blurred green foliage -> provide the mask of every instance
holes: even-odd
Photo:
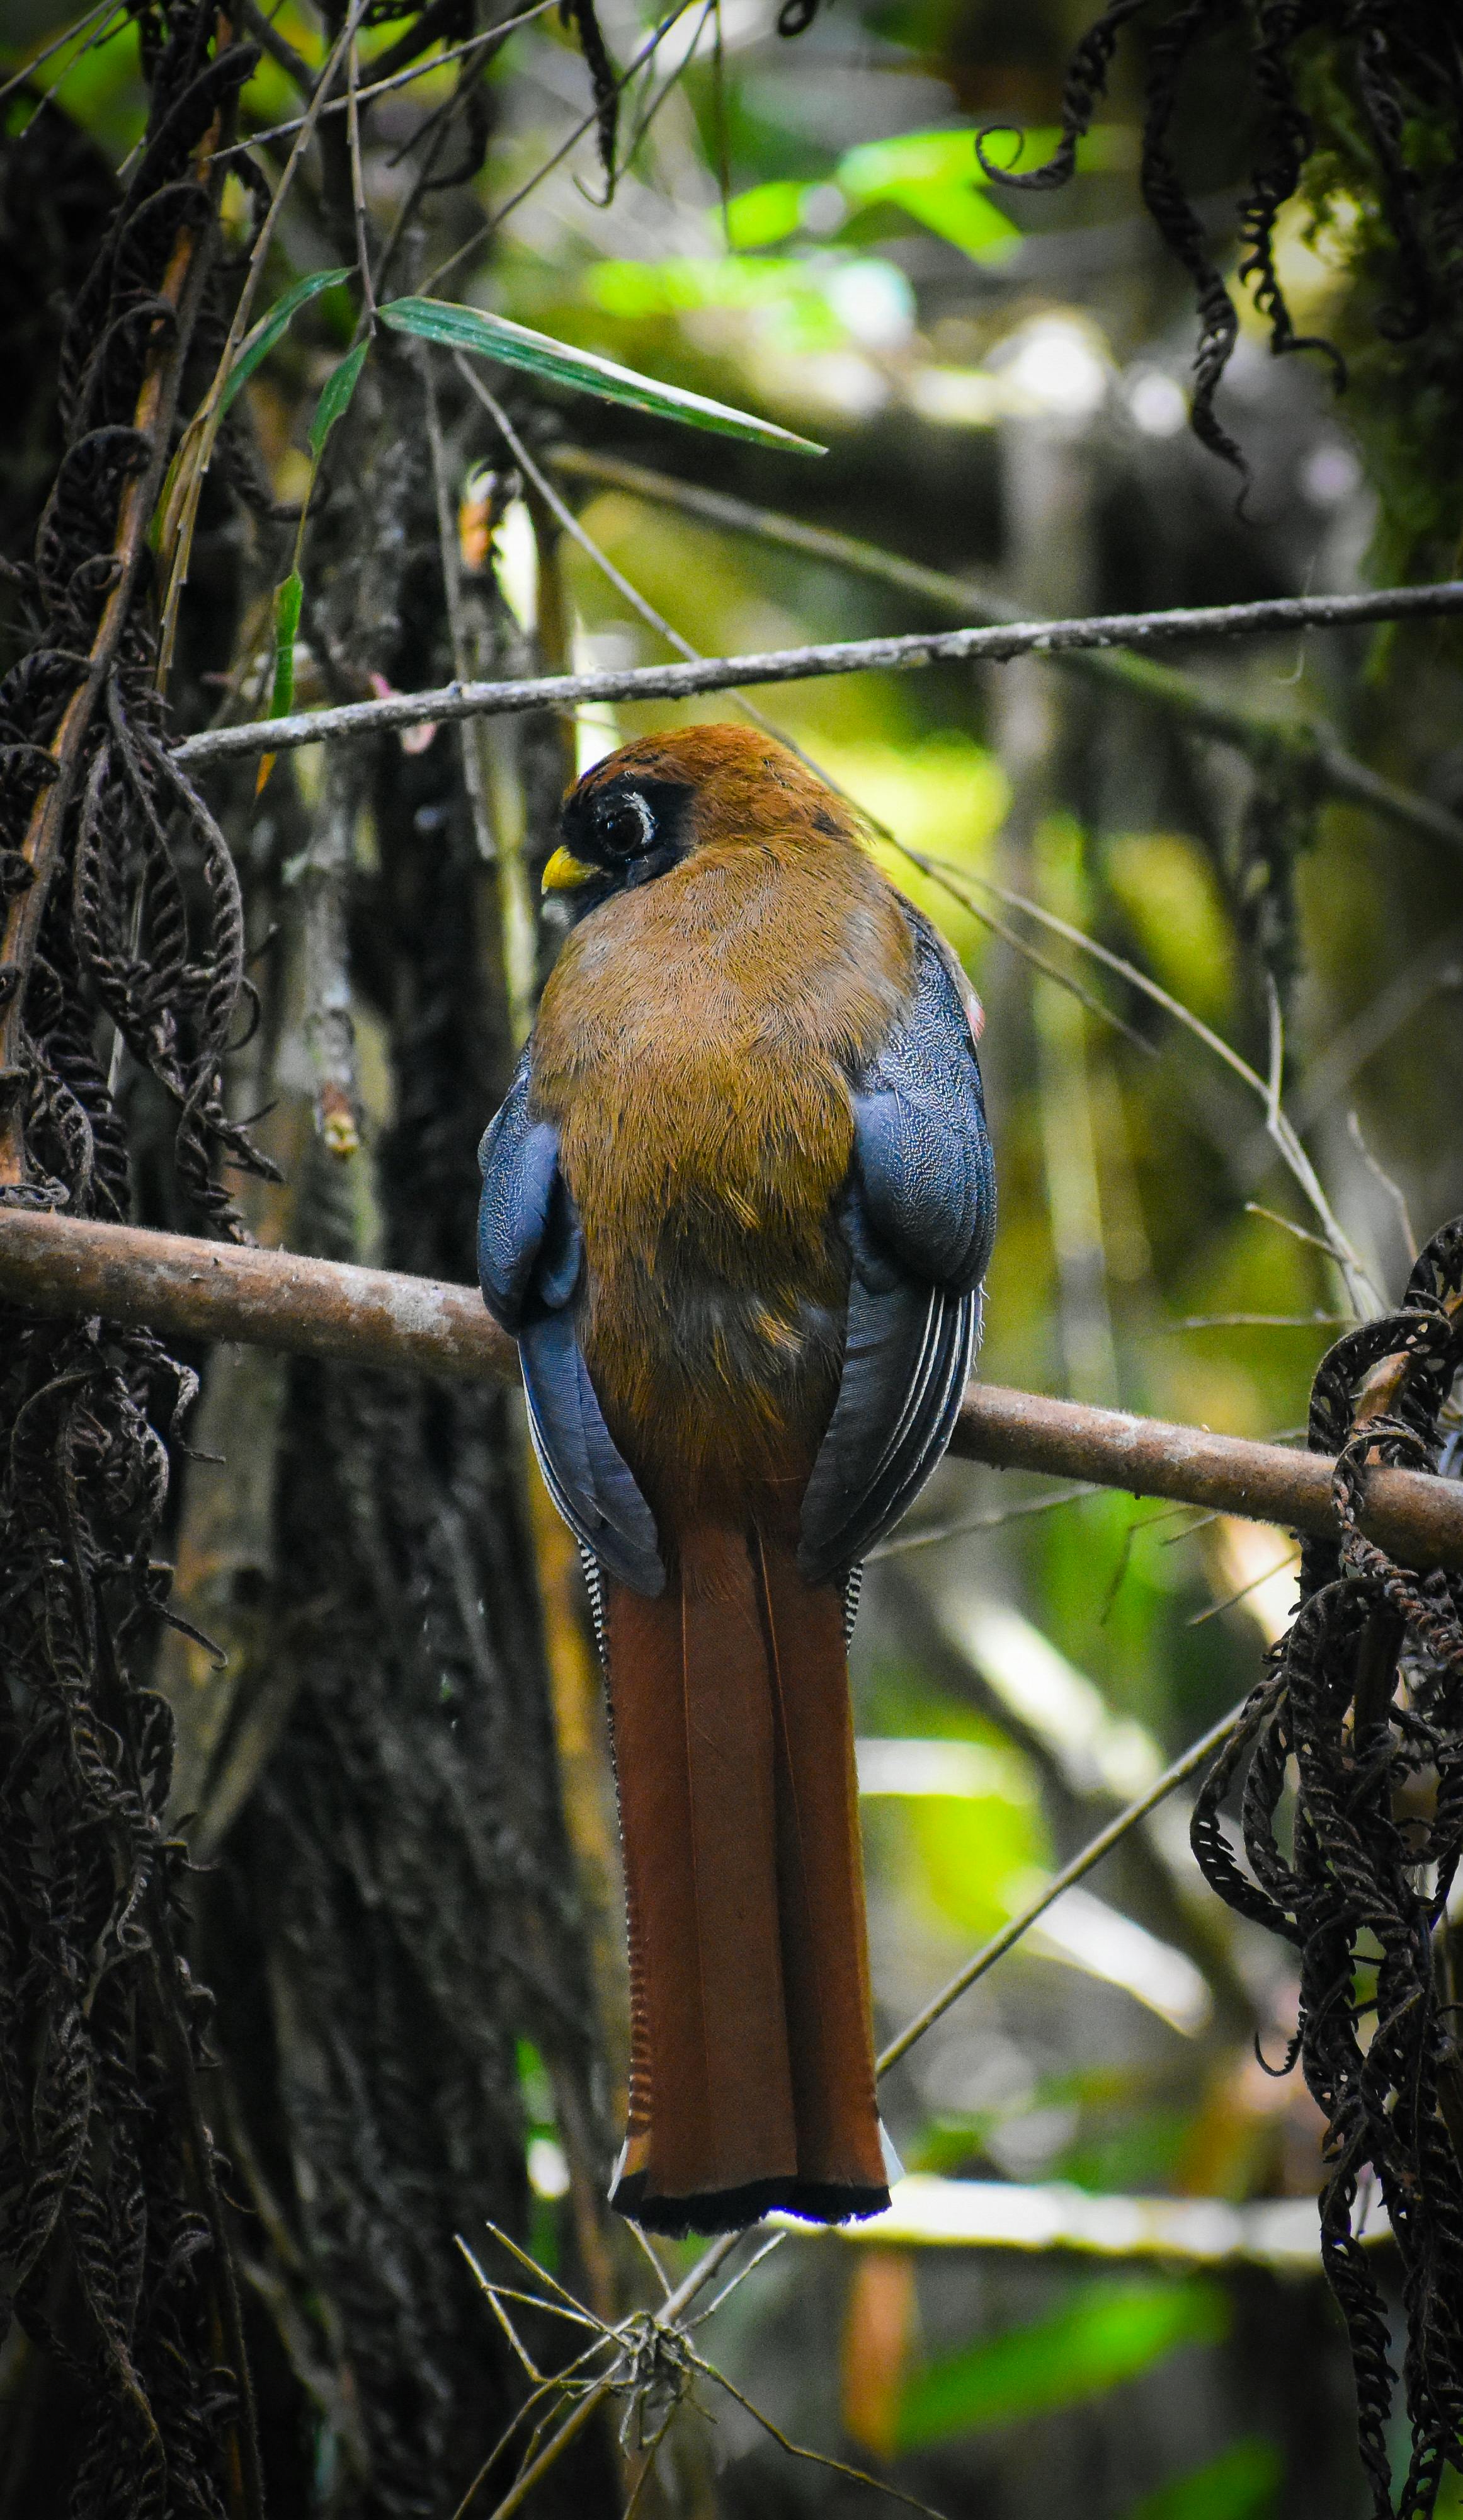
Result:
[[[898,2417],[900,2449],[913,2452],[1081,2404],[1157,2366],[1184,2346],[1218,2344],[1227,2332],[1230,2313],[1223,2292],[1211,2282],[1159,2279],[1126,2282],[1102,2278],[1073,2287],[1063,2306],[1039,2321],[976,2343],[915,2373],[906,2386]]]
[[[1159,2489],[1130,2509],[1126,2520],[1266,2520],[1279,2509],[1283,2461],[1273,2443],[1259,2437],[1249,2437],[1233,2444],[1210,2461]]]

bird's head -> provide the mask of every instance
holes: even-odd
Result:
[[[708,724],[641,739],[600,761],[579,781],[564,802],[559,844],[548,861],[542,879],[544,893],[560,898],[576,919],[616,893],[653,881],[712,842],[751,842],[803,829],[825,839],[852,839],[854,823],[850,810],[780,742],[753,727]]]

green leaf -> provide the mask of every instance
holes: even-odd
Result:
[[[903,2453],[1087,2401],[1156,2365],[1184,2343],[1217,2343],[1226,2331],[1228,2312],[1224,2294],[1209,2281],[1098,2282],[1080,2287],[1057,2313],[1029,2326],[977,2342],[913,2376],[904,2396],[898,2422],[898,2448]]]
[[[727,204],[728,241],[734,251],[756,251],[784,241],[801,227],[806,197],[815,188],[798,180],[784,179],[767,182],[732,198]]]
[[[296,568],[275,590],[275,666],[269,717],[274,718],[288,714],[293,698],[293,654],[302,607],[303,586],[300,572]]]
[[[1208,2463],[1165,2484],[1130,2509],[1127,2520],[1268,2520],[1277,2509],[1284,2463],[1276,2445],[1263,2437],[1252,2436],[1235,2443]]]
[[[369,349],[369,340],[362,340],[333,370],[323,387],[309,431],[309,445],[314,462],[318,465],[332,428],[348,407]]]
[[[824,454],[827,449],[765,420],[642,374],[492,314],[442,301],[408,296],[379,307],[381,322],[434,342],[466,351],[525,370],[531,375],[668,419],[720,433],[808,454]]]
[[[976,157],[973,137],[968,130],[905,135],[854,148],[840,161],[835,178],[853,205],[888,204],[899,208],[979,262],[992,266],[1008,257],[1020,244],[1020,231],[985,191],[990,181]],[[1040,144],[1056,136],[1034,132],[1028,139]]]
[[[221,398],[221,411],[226,412],[249,376],[285,333],[297,309],[325,291],[350,279],[350,267],[340,267],[309,274],[290,288],[245,336],[232,364]]]
[[[984,186],[989,180],[977,159],[973,133],[967,128],[899,135],[891,139],[859,145],[846,153],[837,165],[835,180],[852,201],[866,202],[887,197],[893,187],[914,184]],[[1047,152],[1042,144],[1054,140],[1056,133],[1031,133],[1024,161],[1038,163]],[[987,151],[999,160],[998,143]]]

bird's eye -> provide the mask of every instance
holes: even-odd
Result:
[[[606,801],[597,820],[597,834],[602,847],[611,855],[627,858],[637,854],[648,846],[654,835],[654,819],[644,799],[636,790],[627,790],[618,797]]]

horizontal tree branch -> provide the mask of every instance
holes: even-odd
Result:
[[[1280,718],[1206,689],[1187,674],[1150,658],[1112,650],[1057,652],[1051,659],[1061,669],[1098,683],[1204,737],[1237,749],[1259,768],[1289,762],[1308,766],[1322,793],[1362,805],[1416,834],[1463,849],[1463,818],[1377,773],[1346,750],[1326,724],[1305,717]],[[811,524],[733,496],[608,455],[565,445],[553,450],[554,469],[570,477],[609,487],[940,606],[968,620],[1017,622],[1020,608],[986,583],[929,566],[837,530]]]
[[[458,1378],[516,1379],[514,1344],[489,1320],[475,1288],[315,1259],[0,1206],[0,1301],[47,1317],[94,1316],[204,1344],[233,1341],[357,1364]],[[966,1393],[952,1448],[958,1457],[1122,1489],[1319,1535],[1333,1531],[1330,1458],[979,1382]],[[1370,1472],[1364,1532],[1406,1565],[1463,1568],[1463,1483],[1393,1467]]]
[[[189,767],[451,720],[612,701],[689,698],[706,693],[783,683],[874,669],[905,670],[936,662],[1004,661],[1021,654],[1147,648],[1158,642],[1268,635],[1320,627],[1336,628],[1463,613],[1463,580],[1433,585],[1217,607],[1102,615],[840,642],[640,668],[463,684],[214,729],[186,739],[175,747],[175,759]]]

